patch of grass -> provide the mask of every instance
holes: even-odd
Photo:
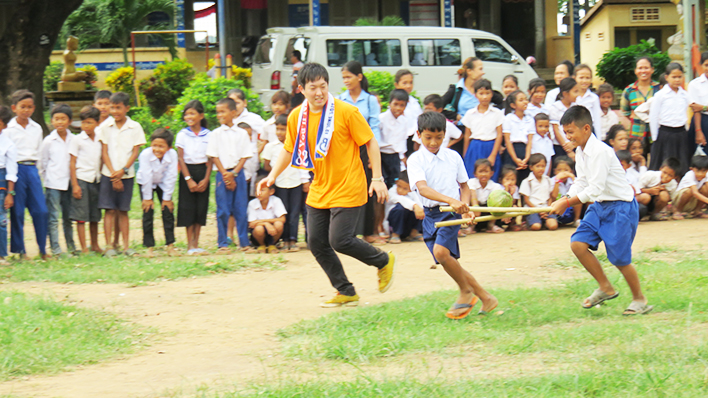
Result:
[[[122,354],[134,351],[137,347],[144,344],[144,340],[149,334],[125,323],[116,317],[97,311],[85,309],[57,302],[44,297],[31,296],[16,292],[0,291],[0,380],[31,374],[59,372],[69,366],[90,364]]]

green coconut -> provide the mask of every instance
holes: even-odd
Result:
[[[513,203],[513,198],[511,194],[504,190],[495,190],[490,193],[487,202],[487,207],[512,207]],[[492,212],[491,214],[494,216],[501,216],[506,213]]]

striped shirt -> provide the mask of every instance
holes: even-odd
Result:
[[[632,112],[640,105],[652,98],[660,89],[658,82],[652,81],[651,85],[651,89],[647,92],[646,96],[640,92],[636,81],[624,89],[620,103],[620,109],[623,115],[630,118],[631,124],[630,133],[631,137],[641,138],[646,135],[648,128],[647,124],[637,117],[633,118],[630,117]]]

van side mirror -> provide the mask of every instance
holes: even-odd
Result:
[[[512,55],[511,58],[512,63],[517,64],[521,63],[519,61],[519,60],[518,56],[514,55]]]

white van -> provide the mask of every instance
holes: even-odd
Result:
[[[465,58],[476,56],[484,62],[485,78],[491,81],[494,89],[501,90],[503,76],[512,75],[518,77],[520,89],[526,90],[529,80],[538,77],[536,73],[509,44],[496,35],[483,31],[458,28],[428,27],[324,27],[272,28],[267,30],[268,34],[262,37],[257,49],[253,66],[253,86],[263,102],[267,106],[273,93],[280,89],[290,91],[292,68],[290,57],[294,49],[301,52],[303,62],[318,62],[328,69],[330,81],[330,92],[337,94],[342,90],[341,67],[348,61],[357,60],[364,66],[364,72],[375,70],[386,71],[395,74],[398,69],[407,69],[414,73],[414,91],[421,98],[434,93],[443,95],[450,85],[458,82],[457,72]]]

